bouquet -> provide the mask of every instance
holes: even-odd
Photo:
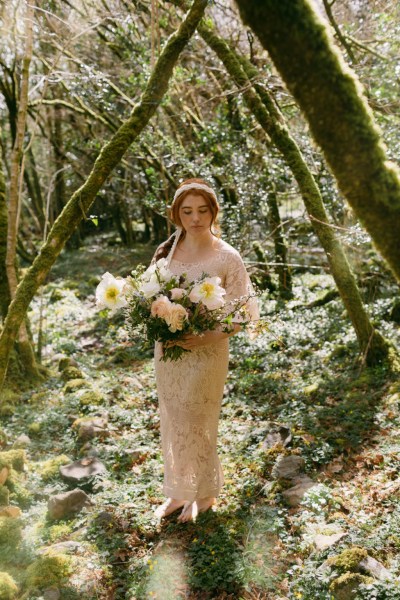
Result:
[[[228,333],[233,331],[232,320],[239,321],[242,328],[246,327],[250,320],[245,304],[249,297],[242,296],[227,305],[225,301],[226,290],[221,285],[221,279],[215,276],[211,277],[205,273],[194,281],[190,281],[185,274],[176,277],[168,268],[166,259],[162,258],[146,269],[141,265],[125,279],[113,277],[110,273],[105,273],[96,290],[97,306],[109,308],[114,311],[122,307],[126,313],[128,325],[132,332],[140,335],[147,343],[161,342],[163,346],[163,361],[180,359],[188,350],[176,345],[165,345],[166,343],[175,341],[187,333],[202,335],[205,331],[218,329]]]

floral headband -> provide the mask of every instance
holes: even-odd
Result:
[[[201,189],[209,193],[210,194],[217,200],[216,194],[212,188],[205,184],[197,183],[190,183],[182,186],[176,190],[173,200],[173,202],[185,191],[192,189]]]

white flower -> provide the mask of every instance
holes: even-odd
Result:
[[[195,285],[189,295],[190,300],[195,303],[201,302],[210,310],[216,309],[222,307],[225,303],[223,296],[226,293],[224,288],[220,287],[221,279],[218,277],[209,277]]]
[[[140,284],[139,290],[146,298],[150,298],[158,294],[161,288],[155,273],[153,273],[148,281],[142,281],[141,286]]]
[[[116,278],[108,272],[102,275],[102,280],[97,287],[95,292],[96,298],[96,304],[98,308],[108,308],[114,311],[122,307],[126,306],[127,302],[123,292],[126,282],[124,278]]]

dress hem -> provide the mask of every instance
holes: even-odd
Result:
[[[164,485],[162,489],[165,495],[172,498],[179,500],[183,500],[192,501],[202,498],[213,497],[217,497],[220,493],[222,488],[214,488],[203,493],[199,496],[197,491],[189,490],[186,492],[181,490],[181,487],[179,492],[174,492],[174,488],[169,487]]]

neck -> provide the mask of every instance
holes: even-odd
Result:
[[[182,244],[186,249],[191,250],[197,251],[199,249],[211,248],[216,237],[210,231],[206,231],[200,235],[191,235],[190,232],[186,232],[186,234]]]

